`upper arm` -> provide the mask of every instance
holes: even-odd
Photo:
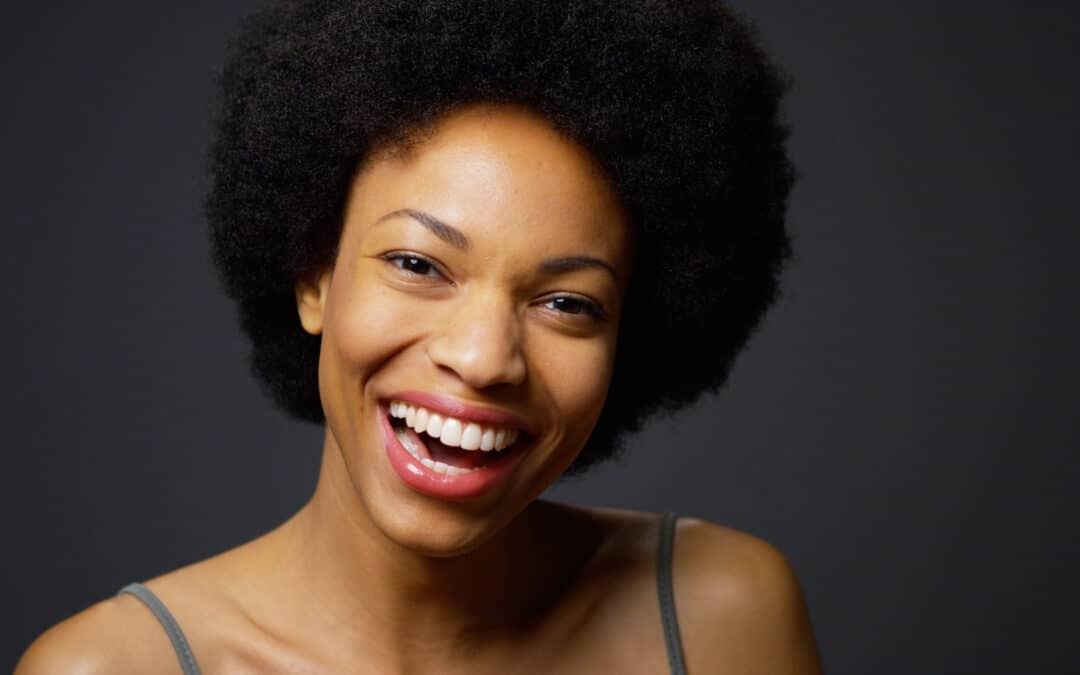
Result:
[[[168,639],[155,625],[156,621],[150,613],[137,605],[138,600],[128,597],[114,597],[99,603],[63,621],[44,632],[27,648],[16,665],[14,675],[86,675],[135,673],[140,672],[170,672],[161,670],[163,654],[161,649],[171,649]],[[156,669],[148,668],[148,664],[157,664]]]
[[[780,551],[765,541],[744,533],[697,519],[688,519],[679,527],[675,560],[675,583],[676,602],[688,671],[693,675],[730,672],[745,675],[820,675],[822,668],[803,592],[791,565]]]

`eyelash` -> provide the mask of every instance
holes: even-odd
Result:
[[[428,275],[413,271],[396,264],[397,261],[419,261],[430,269],[440,273],[435,263],[424,256],[413,253],[404,253],[400,252],[386,254],[380,257],[401,272],[409,276],[418,277],[427,277]],[[570,315],[585,314],[596,320],[601,321],[606,319],[606,311],[596,302],[580,296],[562,295],[549,299],[548,302],[567,300],[580,303],[581,312],[561,312]]]
[[[433,270],[438,271],[434,263],[421,255],[409,253],[389,253],[380,257],[392,264],[396,261],[419,261],[427,265]],[[428,275],[409,270],[397,265],[392,265],[397,269],[411,276],[427,277]]]

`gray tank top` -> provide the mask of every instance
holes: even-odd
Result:
[[[686,675],[674,602],[672,564],[676,514],[666,512],[661,518],[658,541],[656,571],[657,589],[669,665],[672,675]],[[184,675],[202,675],[192,650],[176,619],[158,597],[146,587],[136,582],[126,586],[117,593],[128,593],[135,596],[147,606],[165,630],[173,646]]]

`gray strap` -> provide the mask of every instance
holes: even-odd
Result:
[[[686,675],[686,672],[674,601],[672,563],[676,520],[678,516],[669,512],[662,515],[657,557],[657,585],[660,609],[667,650],[668,660],[672,675]]]
[[[173,646],[183,671],[183,675],[202,675],[189,644],[176,620],[167,608],[155,594],[146,587],[139,583],[131,583],[120,590],[117,594],[126,593],[133,595],[143,602],[153,613],[165,630]]]

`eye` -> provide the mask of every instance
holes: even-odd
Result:
[[[440,274],[434,263],[425,257],[414,253],[398,252],[384,255],[382,259],[388,261],[391,265],[409,276],[424,277],[429,277],[433,271],[436,275]]]
[[[599,321],[606,319],[606,314],[602,307],[597,303],[584,297],[574,296],[558,296],[548,300],[545,304],[552,307],[562,313],[572,315],[585,315]]]

